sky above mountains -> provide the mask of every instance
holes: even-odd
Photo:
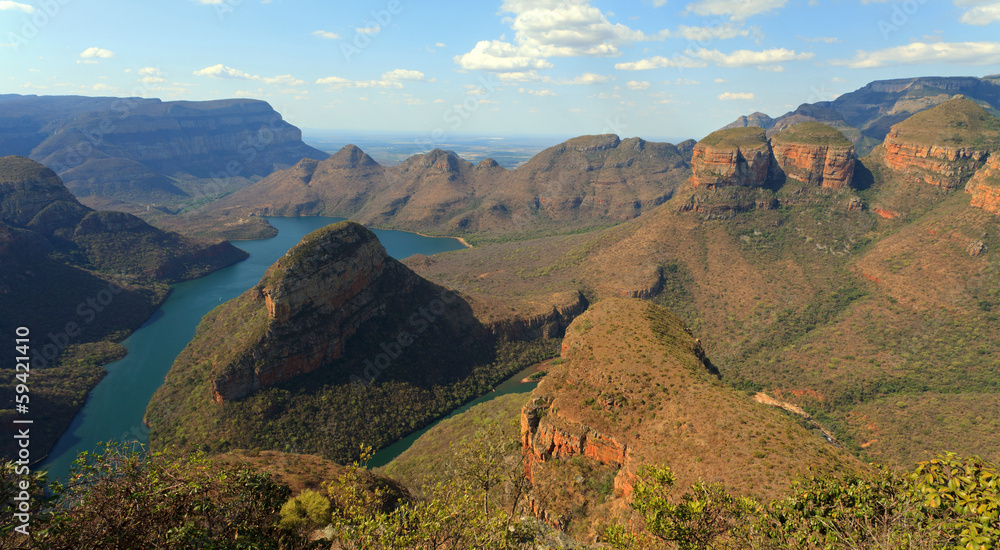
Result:
[[[565,137],[602,133],[658,139],[699,138],[742,115],[758,110],[776,117],[806,102],[830,100],[874,80],[918,76],[981,76],[1000,73],[1000,0],[489,0],[476,2],[392,0],[170,0],[151,2],[112,0],[0,0],[0,92],[18,94],[158,97],[167,100],[205,100],[238,97],[263,99],[301,128],[397,132],[441,142],[458,135],[491,136],[541,134]]]

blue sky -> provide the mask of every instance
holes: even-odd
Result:
[[[500,136],[521,134],[572,135],[607,133],[656,139],[699,138],[740,116],[759,110],[776,117],[802,103],[833,99],[873,80],[926,75],[983,75],[1000,73],[1000,0],[489,0],[476,2],[393,0],[320,1],[306,0],[167,0],[131,2],[116,0],[0,0],[0,93],[160,97],[165,100],[202,100],[245,96],[266,100],[292,123],[303,128],[403,133],[438,140],[460,135]]]

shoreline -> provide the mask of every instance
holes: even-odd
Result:
[[[430,238],[435,238],[454,239],[460,242],[464,246],[468,249],[475,248],[467,242],[464,238],[460,237],[451,236],[443,235],[429,235],[421,233],[416,231],[412,231],[400,229],[396,229],[394,230],[407,232],[415,234],[423,237]],[[385,228],[379,228],[382,229],[387,229]]]

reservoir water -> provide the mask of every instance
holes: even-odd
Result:
[[[175,358],[191,339],[201,318],[213,308],[239,295],[257,283],[268,267],[311,231],[342,219],[338,218],[304,217],[300,218],[268,218],[279,231],[278,236],[268,239],[233,243],[250,254],[248,259],[199,279],[176,284],[170,296],[151,318],[122,343],[129,350],[125,359],[106,365],[108,374],[93,390],[84,406],[58,441],[42,467],[48,469],[51,477],[65,479],[72,463],[81,451],[94,450],[99,442],[115,441],[148,443],[148,431],[142,421],[145,410],[155,390],[161,385]],[[464,248],[457,239],[427,237],[402,231],[374,230],[390,256],[401,259],[418,253],[427,255]]]

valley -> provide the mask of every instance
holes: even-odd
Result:
[[[680,519],[685,503],[698,502],[693,523],[711,512],[720,544],[792,544],[798,528],[789,498],[848,498],[836,488],[854,486],[862,496],[915,506],[890,520],[901,525],[918,514],[935,542],[961,538],[937,523],[945,509],[907,501],[920,491],[952,491],[964,472],[984,473],[982,516],[958,509],[955,530],[977,520],[991,530],[1000,446],[1000,316],[1000,130],[995,77],[881,80],[830,102],[807,104],[777,119],[756,112],[700,139],[671,144],[612,134],[584,135],[550,146],[512,166],[440,149],[380,162],[356,144],[315,156],[295,127],[261,153],[267,165],[216,195],[159,202],[160,198],[97,185],[93,194],[71,170],[56,172],[24,156],[0,157],[0,304],[50,334],[76,315],[77,297],[111,285],[123,292],[86,334],[38,369],[38,393],[62,404],[49,421],[50,474],[65,476],[75,455],[111,438],[148,444],[150,458],[122,460],[114,449],[96,461],[134,460],[190,475],[246,467],[295,485],[279,515],[287,536],[322,535],[338,549],[357,540],[389,540],[386,528],[411,513],[415,525],[435,525],[425,514],[464,518],[458,537],[525,537],[552,547],[655,547],[676,527],[650,524],[650,514]],[[168,119],[238,109],[251,121],[271,113],[258,103],[142,107]],[[160,166],[124,146],[109,157]],[[16,140],[33,158],[48,146],[19,134]],[[203,161],[185,157],[196,180]],[[18,414],[2,410],[5,427]],[[206,459],[204,469],[181,464]]]

